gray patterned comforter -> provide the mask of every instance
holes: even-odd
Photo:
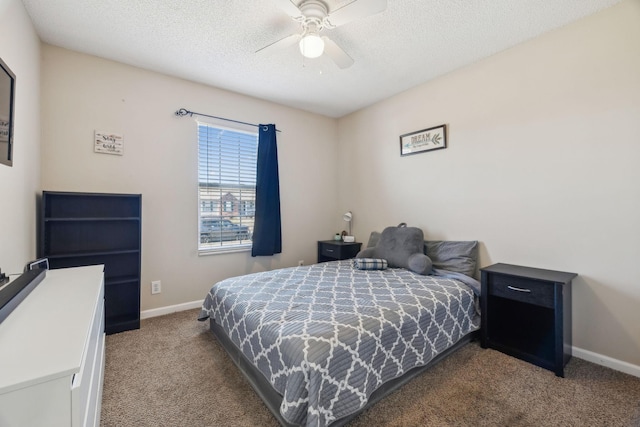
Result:
[[[264,375],[283,398],[280,412],[287,422],[309,426],[325,426],[356,411],[365,405],[371,393],[384,383],[428,362],[470,332],[479,328],[479,317],[476,311],[474,291],[460,281],[450,278],[417,275],[405,269],[358,270],[347,260],[277,270],[226,279],[214,285],[206,297],[199,319],[210,318],[223,327],[231,339]]]

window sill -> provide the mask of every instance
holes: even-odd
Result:
[[[246,245],[240,245],[228,247],[222,247],[202,249],[198,249],[198,256],[204,256],[224,254],[243,252],[249,252],[252,248],[252,244]]]

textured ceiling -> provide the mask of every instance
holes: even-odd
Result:
[[[295,45],[269,54],[255,54],[257,50],[299,30],[300,26],[279,8],[274,0],[22,0],[41,39],[46,43],[148,69],[332,117],[340,117],[451,71],[613,5],[621,0],[389,0],[386,11],[323,32],[342,47],[356,61],[350,68],[340,69],[324,55],[315,60],[303,59]],[[325,0],[331,11],[354,0]]]

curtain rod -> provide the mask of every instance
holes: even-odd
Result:
[[[260,127],[260,125],[246,122],[239,121],[231,119],[200,113],[195,112],[187,110],[183,108],[181,108],[174,113],[178,116],[182,116],[191,115],[189,116],[197,115],[217,119],[236,123],[241,124],[247,125],[255,127]],[[276,129],[277,132],[280,132],[280,130]]]

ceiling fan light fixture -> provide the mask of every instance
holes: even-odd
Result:
[[[322,55],[324,51],[324,41],[319,35],[314,33],[310,33],[303,36],[299,44],[300,50],[303,56],[307,58],[316,58]]]

